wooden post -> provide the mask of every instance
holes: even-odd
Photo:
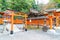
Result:
[[[44,20],[44,25],[46,25],[46,17]]]
[[[59,23],[58,21],[59,17],[57,15],[56,18],[56,27],[58,27]]]
[[[31,19],[29,21],[30,23],[30,27],[31,25]]]
[[[11,21],[11,29],[10,34],[13,34],[13,22],[14,16],[14,12],[12,12]]]
[[[52,29],[52,16],[49,17],[50,21],[50,29]]]
[[[25,31],[27,31],[27,15],[25,13]]]

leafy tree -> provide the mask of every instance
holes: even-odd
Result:
[[[39,6],[35,4],[35,0],[0,0],[0,7],[1,11],[6,11],[4,10],[9,9],[17,11],[25,12],[25,13],[29,12],[29,9],[32,8],[38,10],[39,10]]]
[[[60,3],[56,6],[58,6],[59,9],[60,7]]]
[[[31,6],[33,1],[31,0],[23,0],[25,1],[21,0],[11,0],[10,4],[9,2],[10,6],[9,4],[8,7],[9,8],[13,10],[25,12],[29,12],[29,9],[33,6]]]
[[[32,6],[32,4],[33,0],[9,0],[11,1],[7,0],[0,0],[0,10],[1,8],[3,12],[4,11],[9,8],[9,9],[19,11],[25,12],[29,12],[29,10]]]
[[[2,7],[1,6],[2,11],[3,11],[7,9],[6,2],[6,0],[3,0],[1,1]]]
[[[55,1],[53,2],[60,3],[60,0],[52,0]]]
[[[60,8],[60,0],[53,0],[56,4],[57,8]]]
[[[40,9],[39,4],[38,6],[35,2],[35,0],[32,2],[32,8],[38,10],[36,11],[40,11]]]

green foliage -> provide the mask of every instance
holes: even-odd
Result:
[[[2,11],[5,11],[7,9],[11,9],[12,10],[25,12],[29,12],[29,10],[32,6],[32,4],[33,0],[9,0],[11,1],[7,0],[0,0],[0,7]]]
[[[0,0],[0,7],[1,11],[5,11],[7,9],[16,10],[14,11],[19,11],[23,12],[28,13],[30,8],[31,8],[35,9],[39,11],[39,9],[40,9],[38,5],[35,4],[35,0]]]
[[[60,0],[52,0],[56,3],[58,9],[59,7],[60,9]]]
[[[58,6],[59,9],[60,7],[60,3],[56,6]]]
[[[40,11],[40,7],[35,3],[35,0],[34,0],[32,4],[32,8],[38,10],[36,11]]]
[[[0,8],[4,11],[5,11],[7,7],[6,4],[6,0],[2,0],[2,8]]]
[[[55,1],[53,2],[60,3],[60,0],[53,0]]]
[[[19,11],[26,12],[28,12],[31,7],[32,2],[29,1],[31,0],[26,0],[22,1],[24,0],[17,1],[19,0],[15,0],[14,3],[14,7],[12,9]]]

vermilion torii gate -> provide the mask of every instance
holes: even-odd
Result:
[[[53,18],[56,18],[56,29],[59,25],[59,19],[60,13],[59,15],[60,12],[58,12],[54,11],[53,14],[55,16],[50,15],[48,16],[50,21],[50,29],[52,29],[53,23]]]
[[[11,30],[10,34],[13,34],[14,27],[13,26],[14,22],[13,24],[14,20],[13,22],[14,18],[14,16],[20,16],[24,17],[25,21],[25,28],[24,26],[26,32],[27,30],[27,16],[28,18],[27,14],[20,15],[22,14],[18,15],[14,14],[14,12],[11,12],[13,13],[8,15],[11,15]]]

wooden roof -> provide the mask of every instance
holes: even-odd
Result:
[[[28,18],[28,20],[33,19],[45,19],[49,17],[46,16],[43,16],[39,17],[34,17]]]
[[[0,12],[1,15],[4,15],[4,12]]]
[[[35,13],[40,13],[36,10],[31,8],[30,11],[30,12]]]

